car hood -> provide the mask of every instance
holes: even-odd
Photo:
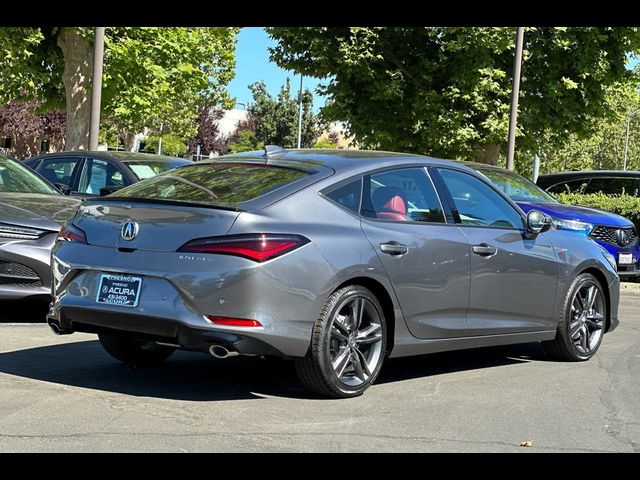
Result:
[[[557,203],[527,202],[515,202],[526,212],[533,209],[539,210],[548,215],[559,218],[569,220],[576,220],[591,223],[596,225],[600,225],[616,227],[628,227],[633,226],[632,222],[626,218],[616,214],[595,209]]]
[[[0,223],[18,224],[19,225],[56,231],[75,214],[78,206],[82,203],[82,199],[60,195],[15,193],[0,193]]]

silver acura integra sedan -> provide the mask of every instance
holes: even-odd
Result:
[[[525,213],[467,164],[413,155],[365,151],[285,150],[269,146],[263,151],[232,155],[183,167],[133,185],[110,196],[84,202],[53,249],[54,298],[47,320],[55,333],[96,332],[104,348],[116,359],[132,363],[153,363],[166,359],[177,348],[208,352],[219,358],[240,354],[291,357],[304,386],[323,395],[346,398],[360,394],[377,378],[385,358],[493,345],[542,341],[551,355],[569,361],[587,360],[595,354],[606,332],[616,328],[620,285],[613,257],[591,239],[554,230],[548,217],[536,211]]]
[[[61,226],[74,215],[81,200],[64,196],[50,184],[28,168],[5,156],[0,155],[0,300],[11,300],[29,297],[40,297],[49,299],[51,295],[51,272],[50,263],[51,251]]]

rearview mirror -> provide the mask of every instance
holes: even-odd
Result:
[[[550,217],[537,210],[532,210],[527,213],[526,222],[528,231],[533,234],[537,234],[545,231],[549,229],[552,224],[552,221]]]
[[[64,195],[70,195],[72,191],[71,187],[65,184],[59,183],[55,183],[54,186]]]

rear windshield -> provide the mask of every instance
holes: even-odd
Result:
[[[288,168],[277,167],[271,165],[204,164],[188,166],[169,171],[130,186],[113,193],[110,197],[124,197],[142,199],[152,199],[176,201],[210,205],[236,207],[241,203],[249,201],[307,176],[305,172]]]

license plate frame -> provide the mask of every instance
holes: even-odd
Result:
[[[134,308],[138,306],[143,281],[143,277],[119,274],[101,274],[98,286],[98,291],[96,297],[96,303],[104,305],[116,305]]]
[[[630,265],[634,263],[633,260],[633,254],[631,253],[619,253],[618,256],[618,263],[621,265]]]

